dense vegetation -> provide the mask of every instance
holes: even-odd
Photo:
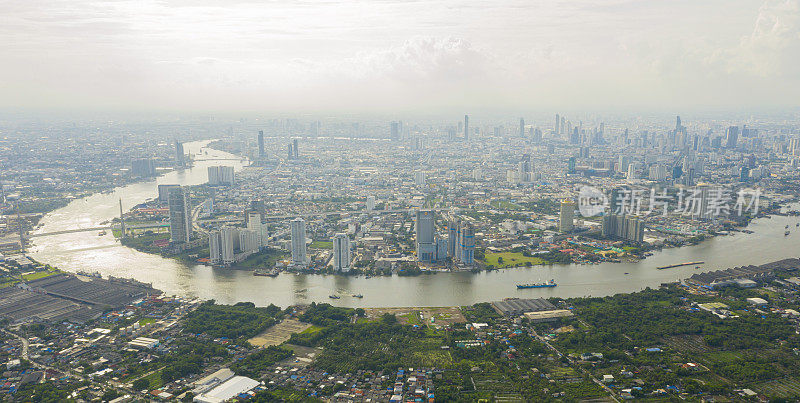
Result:
[[[501,315],[497,313],[490,303],[486,302],[482,303],[477,303],[470,307],[463,307],[462,312],[466,320],[471,323],[492,323],[501,317]]]
[[[392,371],[401,366],[428,365],[433,364],[423,359],[428,351],[438,349],[441,345],[441,338],[427,335],[424,330],[410,326],[399,325],[393,315],[386,315],[377,321],[354,324],[338,324],[313,333],[291,335],[289,343],[305,346],[322,346],[323,350],[317,358],[313,365],[318,368],[328,371],[348,372],[359,369]]]
[[[275,346],[270,346],[254,353],[235,363],[231,368],[236,374],[251,377],[257,379],[270,366],[278,362],[288,358],[292,355],[292,351],[287,349]]]
[[[610,348],[627,349],[656,345],[663,341],[664,337],[675,335],[701,335],[709,345],[726,349],[763,348],[779,339],[795,338],[793,326],[778,316],[770,315],[763,318],[752,315],[742,316],[734,321],[718,318],[712,315],[702,315],[683,308],[682,293],[674,289],[647,290],[631,294],[620,294],[608,297],[572,299],[567,301],[574,306],[577,313],[595,328],[593,332],[574,332],[564,337],[560,343],[569,349],[582,351],[606,349]]]
[[[188,314],[184,322],[184,331],[196,334],[205,334],[212,337],[221,338],[237,339],[241,337],[251,338],[257,335],[278,322],[282,316],[282,312],[280,308],[274,305],[262,308],[257,307],[252,303],[238,303],[234,305],[218,305],[212,300],[204,303],[194,311]]]
[[[317,304],[313,302],[299,319],[304,322],[310,323],[319,326],[330,326],[334,325],[338,322],[347,322],[353,317],[355,310],[351,308],[339,307],[335,307],[327,303],[323,303]]]

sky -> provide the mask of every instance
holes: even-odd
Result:
[[[800,0],[550,0],[475,1],[471,0],[271,0],[103,0],[27,1],[0,0],[0,109],[48,109],[285,113],[397,113],[408,112],[461,113],[473,110],[682,110],[798,109],[800,105]]]

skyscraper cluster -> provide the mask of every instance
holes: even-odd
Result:
[[[475,246],[474,229],[471,225],[465,222],[460,222],[454,218],[449,218],[447,224],[447,237],[438,237],[435,230],[435,214],[433,210],[419,210],[416,217],[416,240],[417,260],[421,262],[440,262],[449,257],[455,262],[470,266],[474,263],[474,250]]]
[[[602,226],[602,234],[604,237],[622,239],[639,243],[643,242],[644,226],[644,222],[637,217],[622,215],[617,215],[612,212],[603,217]]]
[[[217,230],[209,232],[209,246],[210,264],[217,266],[228,266],[243,260],[248,256],[258,251],[261,246],[260,234],[255,230],[247,228],[238,228],[225,226]]]

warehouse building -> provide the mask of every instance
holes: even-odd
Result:
[[[534,299],[526,299],[508,298],[501,301],[492,302],[492,305],[497,312],[507,317],[517,317],[529,312],[549,311],[557,309],[554,305],[548,301],[542,298]]]

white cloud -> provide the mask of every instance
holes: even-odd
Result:
[[[347,0],[338,2],[254,1],[226,2],[207,0],[200,4],[192,2],[123,0],[113,2],[71,1],[0,4],[0,54],[6,56],[0,67],[0,106],[138,107],[142,108],[355,111],[411,109],[506,108],[625,108],[633,105],[651,108],[685,108],[711,106],[796,106],[800,87],[800,0],[769,0],[573,1],[521,0],[493,3],[475,0],[443,0],[428,2]]]

